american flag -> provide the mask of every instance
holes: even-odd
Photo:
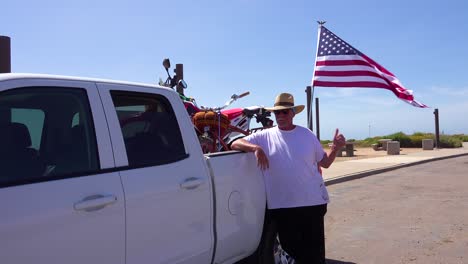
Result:
[[[365,88],[381,88],[390,90],[400,99],[416,107],[427,108],[428,106],[414,100],[412,91],[406,89],[392,73],[364,54],[341,39],[322,25],[321,24],[319,32],[319,41],[313,80],[311,86],[332,87],[344,88],[348,87]]]

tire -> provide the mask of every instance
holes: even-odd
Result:
[[[236,263],[238,264],[275,264],[274,255],[274,247],[277,235],[277,228],[275,223],[267,211],[265,217],[262,235],[260,243],[256,251],[252,255],[245,259]]]

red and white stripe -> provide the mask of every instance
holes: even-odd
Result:
[[[347,88],[347,87],[368,88],[381,88],[390,90],[400,99],[416,107],[426,108],[427,106],[414,100],[412,91],[406,89],[394,75],[383,67],[368,57],[363,54],[341,55],[317,56],[316,61],[314,76],[312,84],[314,86]]]

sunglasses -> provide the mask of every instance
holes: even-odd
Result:
[[[277,115],[281,113],[286,115],[287,114],[288,114],[290,110],[288,109],[284,109],[282,110],[275,110],[273,111],[275,115]]]

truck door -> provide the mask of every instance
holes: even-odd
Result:
[[[104,171],[114,166],[109,134],[96,86],[93,82],[55,80],[39,79],[17,79],[0,81],[0,212],[0,257],[3,263],[125,263],[125,229],[123,189],[118,173]]]
[[[210,263],[213,249],[213,205],[211,197],[211,184],[200,148],[196,141],[193,128],[180,100],[174,92],[165,89],[118,85],[100,84],[99,89],[105,108],[106,116],[111,128],[111,138],[121,175],[126,199],[127,247],[127,263]],[[171,104],[181,104],[175,107]]]

